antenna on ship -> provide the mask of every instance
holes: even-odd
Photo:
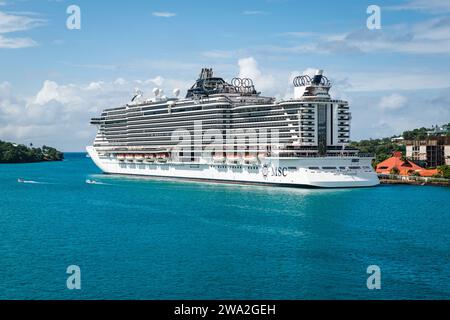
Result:
[[[143,93],[139,88],[135,88],[134,96],[133,97],[131,101],[133,102],[141,97],[142,97]]]
[[[158,97],[160,93],[160,89],[158,88],[154,88],[152,91],[154,95],[155,99],[156,102],[158,99]]]
[[[162,89],[160,89],[159,93],[161,101],[162,100],[167,100],[167,98],[164,94],[164,90]]]

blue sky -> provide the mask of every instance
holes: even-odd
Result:
[[[177,1],[166,0],[128,1],[0,0],[0,139],[28,143],[53,145],[67,151],[82,150],[93,138],[96,129],[89,125],[89,119],[104,108],[126,103],[136,86],[149,95],[154,87],[162,87],[168,95],[176,87],[186,89],[197,76],[201,66],[212,66],[217,74],[229,79],[237,75],[251,76],[262,93],[281,99],[290,97],[292,90],[290,79],[295,75],[311,72],[313,68],[322,68],[334,84],[333,94],[350,101],[353,114],[352,139],[389,136],[410,128],[450,122],[450,1],[436,0],[360,1],[323,1],[279,0]],[[371,3],[381,7],[381,30],[368,30],[366,9]],[[67,7],[74,4],[81,8],[81,30],[66,29]]]

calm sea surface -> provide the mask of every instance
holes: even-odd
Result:
[[[399,299],[450,298],[450,188],[410,186],[381,186],[376,188],[328,190],[275,188],[167,181],[119,177],[103,175],[84,154],[67,154],[65,162],[16,165],[0,165],[0,299],[296,299]],[[66,267],[77,264],[81,269],[81,290],[68,290],[66,286]],[[378,265],[381,269],[381,290],[367,290],[368,265]],[[86,179],[95,179],[103,184],[92,185],[84,183]],[[19,177],[37,183],[17,183]]]

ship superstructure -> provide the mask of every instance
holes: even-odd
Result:
[[[130,103],[123,106],[104,110],[100,117],[92,119],[91,123],[98,126],[98,133],[93,146],[87,148],[92,159],[106,173],[127,174],[228,182],[327,187],[343,187],[372,186],[379,183],[371,165],[371,158],[359,154],[358,150],[349,148],[351,114],[346,101],[332,99],[329,94],[331,83],[319,69],[312,78],[305,75],[294,78],[294,98],[277,102],[274,98],[262,96],[256,89],[251,79],[233,78],[230,83],[213,75],[212,69],[203,68],[195,84],[187,92],[185,98],[178,98],[180,90],[175,89],[173,98],[164,97],[158,89],[154,89],[154,99],[144,99],[141,92],[137,92]]]

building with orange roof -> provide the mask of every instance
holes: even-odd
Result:
[[[380,174],[391,174],[393,170],[397,170],[399,173],[399,175],[408,176],[416,173],[422,176],[426,177],[430,177],[438,174],[438,169],[433,169],[431,170],[423,168],[419,166],[413,162],[402,158],[402,152],[394,152],[392,157],[387,159],[384,161],[378,164],[376,168],[376,172]]]

